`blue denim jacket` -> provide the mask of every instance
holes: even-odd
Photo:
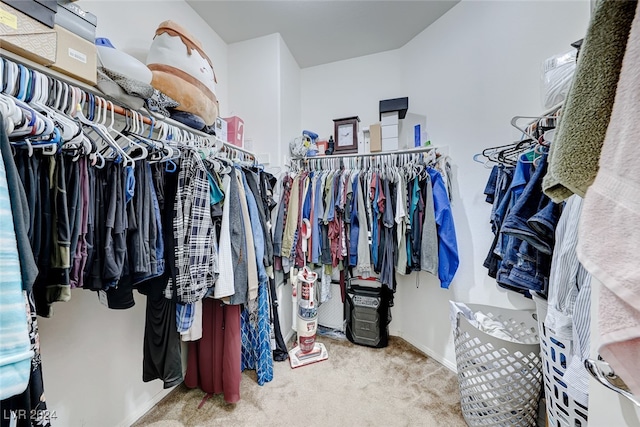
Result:
[[[527,184],[505,218],[501,228],[502,237],[508,242],[498,274],[497,280],[501,285],[526,293],[530,291],[545,291],[548,280],[555,227],[559,218],[560,206],[554,206],[542,192],[542,180],[547,170],[546,155],[539,159],[539,163]],[[528,224],[531,219],[534,229]]]
[[[555,204],[542,192],[541,179],[546,173],[547,166],[546,155],[539,159],[540,162],[530,181],[509,213],[502,226],[502,233],[508,235],[516,237],[527,242],[538,250],[550,255],[552,251],[555,227],[559,219],[559,205]]]

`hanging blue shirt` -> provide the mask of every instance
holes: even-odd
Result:
[[[379,234],[379,221],[380,214],[378,202],[380,194],[379,181],[379,176],[375,173],[372,178],[375,182],[375,190],[374,197],[372,203],[373,212],[372,219],[372,237],[371,241],[372,251],[372,264],[377,267],[378,263],[378,256]]]
[[[305,183],[303,185],[303,192],[306,185],[306,193],[303,196],[302,218],[306,219],[310,219],[311,206],[312,188],[311,184],[313,177],[314,173],[312,171],[309,176],[305,179]],[[310,181],[307,187],[306,181]]]
[[[350,211],[350,224],[351,224],[349,240],[349,266],[355,267],[357,264],[357,250],[359,234],[359,228],[357,204],[358,196],[360,190],[359,181],[359,175],[356,171],[351,179],[353,180],[352,187],[352,195]]]
[[[320,223],[322,220],[324,210],[323,209],[322,197],[324,181],[322,175],[315,177],[315,193],[313,194],[314,200],[314,219],[311,224],[312,228],[311,239],[312,244],[311,247],[311,262],[317,264],[319,261],[319,257],[321,250],[322,243],[320,233]]]
[[[331,179],[330,194],[329,204],[327,207],[327,223],[333,221],[335,217],[335,194],[336,178],[340,176],[337,173],[327,178],[327,179]]]
[[[432,168],[428,168],[428,172],[432,180],[435,216],[438,238],[438,254],[439,258],[438,273],[442,288],[448,288],[459,266],[459,260],[455,227],[450,204],[446,188],[440,172]]]

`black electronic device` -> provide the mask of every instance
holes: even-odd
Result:
[[[382,287],[379,281],[350,279],[348,283],[345,305],[346,333],[347,339],[353,343],[365,346],[380,348],[388,346],[388,326],[390,319],[389,295],[391,291]]]

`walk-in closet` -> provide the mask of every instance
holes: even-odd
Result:
[[[484,0],[400,1],[0,0],[0,427],[91,427],[280,426],[474,426],[581,427],[640,426],[640,280],[638,146],[640,115],[640,7],[635,0],[498,1]]]

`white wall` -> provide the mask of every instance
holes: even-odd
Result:
[[[279,57],[280,61],[279,74],[280,103],[279,107],[280,119],[279,139],[277,141],[277,158],[272,160],[271,164],[277,167],[283,166],[283,156],[288,153],[289,142],[302,133],[301,90],[301,69],[282,38],[278,33],[279,41]]]
[[[256,153],[259,147],[272,147],[279,137],[279,100],[280,96],[279,85],[279,34],[272,34],[266,36],[242,42],[230,44],[228,48],[229,92],[234,94],[230,102],[230,115],[236,115],[242,118],[245,124],[245,145]]]
[[[230,115],[239,115],[245,121],[245,147],[253,151],[263,163],[268,163],[269,168],[277,168],[283,166],[283,157],[288,151],[288,142],[296,136],[301,135],[300,120],[300,68],[279,33],[269,35],[229,45],[229,92],[233,94],[230,105]]]
[[[130,310],[112,311],[99,304],[95,293],[74,289],[71,302],[55,304],[53,318],[39,318],[45,389],[49,409],[57,413],[56,426],[79,426],[112,427],[118,425],[128,425],[149,409],[158,400],[165,395],[162,382],[158,380],[148,383],[142,383],[142,359],[145,310],[145,297],[136,294],[136,306]],[[203,44],[214,65],[219,84],[217,90],[223,114],[227,111],[227,46],[184,1],[124,1],[80,0],[78,6],[99,16],[98,35],[110,38],[116,47],[135,56],[144,62],[158,24],[167,19],[171,19],[188,28]]]
[[[587,28],[589,13],[589,2],[509,2],[463,1],[406,45],[402,50],[404,64],[402,78],[409,90],[411,108],[428,117],[428,127],[433,145],[448,145],[456,177],[455,181],[453,207],[460,254],[460,268],[449,292],[440,290],[432,279],[418,289],[409,283],[401,290],[406,291],[405,299],[428,313],[438,313],[438,318],[443,320],[448,313],[447,299],[515,308],[533,307],[532,303],[516,294],[498,287],[487,275],[483,264],[492,240],[488,220],[490,209],[482,194],[489,171],[471,159],[485,147],[509,143],[520,136],[509,124],[513,115],[537,115],[543,111],[539,86],[541,62],[550,56],[570,49],[570,43],[583,37]],[[453,364],[455,359],[450,328],[441,326],[432,315],[422,321],[403,306],[404,334]]]
[[[589,5],[588,1],[546,2],[462,1],[401,49],[302,70],[303,125],[317,129],[323,135],[332,133],[332,118],[358,114],[364,127],[377,120],[379,99],[409,96],[409,112],[426,115],[432,144],[448,147],[455,175],[453,206],[460,256],[460,267],[450,290],[441,290],[436,279],[425,273],[399,279],[391,330],[450,367],[455,367],[455,358],[448,318],[448,299],[507,307],[534,307],[531,302],[514,293],[502,290],[487,275],[482,265],[492,239],[488,221],[490,206],[484,202],[482,192],[490,171],[472,160],[472,156],[486,147],[508,143],[520,136],[508,125],[513,115],[534,115],[543,111],[540,100],[539,83],[541,62],[549,56],[569,49],[570,43],[584,36],[588,21]]]
[[[401,79],[402,64],[399,50],[385,52],[303,69],[302,74],[302,126],[319,134],[321,139],[328,139],[329,135],[333,135],[334,127],[333,119],[359,115],[361,128],[378,121],[378,100],[406,96]]]

